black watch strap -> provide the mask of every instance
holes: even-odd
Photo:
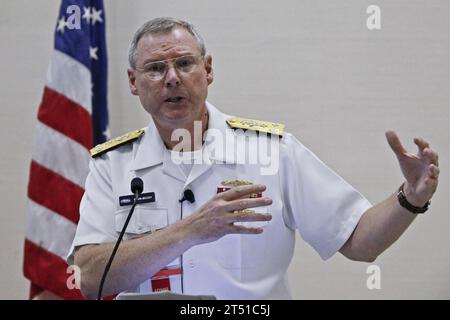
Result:
[[[399,202],[400,205],[409,211],[415,214],[418,214],[423,213],[427,211],[431,202],[430,200],[422,207],[417,207],[408,202],[404,193],[403,186],[404,188],[404,183],[403,183],[398,190],[397,194],[397,198]]]

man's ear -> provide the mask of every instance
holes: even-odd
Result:
[[[206,76],[208,85],[212,83],[214,78],[214,75],[212,65],[212,57],[211,55],[207,55],[205,58],[205,62]]]
[[[130,90],[133,95],[138,95],[138,90],[136,86],[136,81],[135,70],[131,68],[128,68],[127,71],[129,83]]]

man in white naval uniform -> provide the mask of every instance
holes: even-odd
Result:
[[[374,206],[322,162],[279,124],[227,116],[206,101],[208,85],[213,82],[212,59],[206,52],[203,40],[189,23],[170,18],[159,18],[146,23],[136,33],[130,48],[130,67],[128,71],[131,92],[139,97],[144,108],[153,118],[147,127],[93,149],[90,170],[80,208],[80,219],[68,261],[81,267],[81,290],[89,299],[96,296],[103,270],[131,206],[119,200],[130,195],[130,180],[139,176],[144,182],[144,193],[151,194],[148,201],[137,205],[106,281],[103,293],[109,295],[125,291],[144,292],[164,290],[193,295],[213,295],[220,299],[290,299],[286,271],[293,256],[296,231],[326,260],[338,251],[352,260],[372,261],[403,233],[419,212],[425,211],[437,186],[439,172],[437,155],[422,138],[415,138],[419,151],[416,157],[406,151],[393,131],[386,132],[386,137],[400,164],[405,180],[398,193]],[[183,153],[176,152],[181,141],[172,137],[181,129],[190,134],[189,141],[183,140]],[[254,154],[261,155],[261,149],[267,154],[269,161],[249,161]],[[196,201],[179,201],[186,190],[192,190]],[[186,157],[196,161],[179,164]]]

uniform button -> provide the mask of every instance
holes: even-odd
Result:
[[[195,266],[195,261],[192,259],[191,258],[188,262],[188,264],[189,268],[193,269]]]

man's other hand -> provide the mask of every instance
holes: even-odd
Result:
[[[414,143],[418,146],[418,151],[416,155],[408,152],[404,147],[395,131],[390,130],[385,133],[388,142],[398,159],[402,172],[406,180],[404,187],[405,194],[408,201],[415,206],[420,207],[424,206],[429,199],[433,196],[438,184],[439,169],[438,156],[437,152],[431,149],[429,143],[422,138],[415,138]]]

